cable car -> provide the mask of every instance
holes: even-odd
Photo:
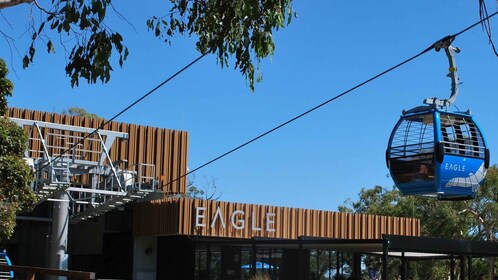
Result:
[[[436,197],[442,200],[455,200],[474,199],[476,190],[484,180],[489,163],[490,157],[483,134],[469,111],[465,112],[450,112],[446,109],[455,101],[458,91],[458,80],[453,53],[460,51],[449,44],[444,48],[450,62],[450,78],[452,78],[452,93],[449,99],[428,98],[424,100],[425,106],[420,106],[403,113],[391,134],[386,153],[386,162],[396,186],[403,195],[419,195]]]

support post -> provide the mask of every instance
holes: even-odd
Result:
[[[468,264],[468,279],[471,280],[472,280],[473,269],[472,268],[472,256],[468,256],[467,258]]]
[[[381,279],[383,280],[387,280],[388,261],[388,240],[384,238],[383,247],[382,264],[382,268]]]
[[[460,258],[460,280],[465,280],[465,274],[466,276],[465,270],[466,272],[465,258],[466,257],[462,256]]]
[[[306,279],[305,276],[305,271],[308,271],[304,269],[305,263],[304,257],[304,253],[303,246],[301,238],[298,239],[299,244],[298,259],[298,273],[299,277],[298,279],[302,280]]]
[[[401,278],[402,280],[406,280],[408,277],[408,265],[407,260],[405,256],[405,252],[402,252],[401,259]]]
[[[450,280],[455,280],[454,269],[455,271],[455,261],[454,256],[451,256],[450,265]]]
[[[53,207],[52,212],[52,224],[49,253],[49,267],[54,269],[67,270],[68,268],[67,242],[68,238],[69,214],[69,198],[68,194],[64,193],[58,196],[58,201],[54,201],[52,204]],[[62,280],[67,278],[66,277],[60,276],[52,279]]]
[[[353,252],[353,280],[361,280],[361,253],[359,253],[355,252],[354,254]]]
[[[252,242],[252,246],[251,263],[251,277],[254,277],[256,274],[256,269],[257,255],[257,251],[256,242],[253,238]]]
[[[339,251],[336,251],[336,279],[339,279],[340,275],[340,271],[341,265],[340,255]]]

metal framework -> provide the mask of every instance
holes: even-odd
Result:
[[[25,153],[25,158],[36,177],[32,187],[35,193],[39,198],[39,203],[46,201],[62,201],[70,201],[71,216],[70,221],[74,223],[94,217],[121,206],[136,199],[143,198],[148,194],[155,191],[157,182],[155,175],[155,166],[151,164],[138,164],[131,166],[127,166],[125,158],[112,162],[110,155],[110,149],[117,140],[125,140],[129,137],[127,133],[107,130],[96,130],[91,128],[14,118],[9,119],[29,131],[28,149]]]

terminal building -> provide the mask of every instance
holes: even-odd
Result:
[[[11,108],[7,116],[29,133],[29,146],[25,156],[36,177],[32,187],[40,201],[32,212],[18,215],[15,236],[4,244],[13,262],[20,265],[47,267],[96,272],[97,278],[106,279],[247,279],[262,272],[272,279],[365,279],[365,270],[378,279],[392,279],[387,270],[389,258],[399,259],[401,279],[408,279],[409,263],[418,259],[443,258],[450,260],[451,279],[470,279],[472,257],[498,256],[498,245],[490,243],[438,239],[421,236],[421,221],[413,218],[380,216],[198,199],[186,197],[187,179],[188,132],[174,130],[21,109]],[[365,255],[379,257],[378,267],[369,267],[362,261]]]

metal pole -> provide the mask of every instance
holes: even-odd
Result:
[[[407,261],[405,256],[405,252],[402,252],[401,259],[401,278],[402,280],[406,280],[408,276],[408,270]]]
[[[454,256],[451,256],[450,265],[450,280],[455,280],[454,269],[455,271],[455,261]]]
[[[256,274],[256,269],[257,255],[257,251],[256,242],[253,238],[252,242],[252,246],[251,263],[251,267],[250,274],[251,272],[251,277],[254,277]]]
[[[299,277],[298,279],[302,280],[306,279],[305,277],[304,268],[305,264],[304,257],[303,247],[301,239],[298,239],[299,244],[298,261],[298,273]],[[306,270],[309,271],[309,268]],[[309,264],[308,265],[309,267]]]
[[[354,253],[353,254],[353,279],[356,280],[360,280],[361,278],[361,254],[356,252]]]
[[[468,279],[471,280],[472,280],[473,269],[472,268],[472,256],[468,256]]]
[[[52,214],[52,226],[50,242],[49,257],[49,264],[50,268],[63,270],[67,270],[68,268],[67,242],[68,236],[69,214],[69,198],[68,194],[64,193],[57,198],[60,200],[52,202],[53,207]],[[61,280],[67,277],[59,277],[51,278]]]
[[[462,256],[460,258],[460,280],[465,280],[465,275],[466,273],[465,274],[466,267],[465,262],[465,258],[466,257]]]
[[[339,274],[341,266],[340,257],[339,251],[336,251],[336,279],[339,279]]]
[[[383,246],[382,264],[382,268],[381,279],[383,280],[387,280],[388,259],[388,240],[384,239]]]

